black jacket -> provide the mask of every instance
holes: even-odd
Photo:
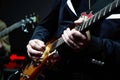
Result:
[[[85,60],[85,65],[87,61],[87,65],[88,64],[90,63],[99,65],[106,64],[120,64],[120,28],[120,19],[104,19],[108,16],[105,16],[91,25],[92,27],[89,28],[91,32],[91,36],[92,36],[91,42],[87,48],[84,50],[80,52],[82,53],[86,53],[81,56],[81,55],[74,58],[78,60],[77,61],[82,58],[82,59],[84,60],[79,60],[80,63]],[[88,10],[88,6],[87,2],[81,2],[79,6],[79,3],[78,5],[76,4],[80,2],[74,2],[78,0],[75,0],[71,1],[77,5],[72,4],[74,5],[76,10],[78,14],[77,16],[71,11],[67,4],[67,0],[55,0],[55,3],[52,8],[48,16],[45,18],[40,22],[38,27],[36,27],[36,29],[32,37],[32,39],[38,39],[42,40],[46,42],[48,42],[50,38],[51,38],[54,36],[58,38],[60,37],[64,29],[68,28],[66,27],[71,27],[70,25],[72,24],[74,20],[78,19],[80,15],[80,13],[85,11],[89,12],[91,10]],[[103,2],[98,5],[97,3],[97,6],[91,8],[94,14],[104,7],[114,0],[90,0],[92,1],[91,4],[93,6],[98,1]],[[115,13],[120,13],[119,7],[116,11],[109,12],[110,14]],[[65,54],[61,53],[64,55],[70,55],[70,58],[77,55],[66,54],[69,53],[69,52],[65,51],[67,52]],[[67,47],[66,49],[65,45],[59,49],[61,49],[61,51],[64,51],[63,48],[67,50]],[[78,7],[80,7],[78,11],[77,10]],[[84,1],[86,0],[81,0]],[[68,50],[69,51],[69,48]],[[71,53],[71,50],[70,52]]]

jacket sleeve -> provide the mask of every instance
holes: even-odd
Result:
[[[58,19],[59,15],[58,17],[59,14],[60,0],[54,0],[53,6],[52,7],[50,11],[46,17],[42,20],[40,22],[36,28],[33,34],[32,39],[39,39],[45,41],[49,40],[50,37],[51,39],[51,35],[52,37],[55,32],[56,32],[58,24]]]
[[[91,42],[91,46],[92,46],[94,51],[101,52],[103,52],[106,57],[106,61],[111,64],[120,64],[120,36],[119,38],[120,34],[120,19],[113,19],[111,20],[107,20],[103,21],[102,26],[101,24],[101,29],[99,37],[95,36],[92,36]]]

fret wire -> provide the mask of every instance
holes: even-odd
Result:
[[[106,15],[109,11],[109,5],[102,9],[102,11],[106,13],[103,14]]]
[[[94,23],[98,14],[97,12],[92,18],[93,18],[93,23]]]
[[[76,27],[74,28],[79,31],[81,30],[81,27],[83,23],[81,24],[80,24]]]
[[[83,23],[81,24],[80,24],[76,27],[74,28],[79,31],[80,31],[81,27]]]
[[[119,0],[117,1],[118,0],[114,1],[113,6],[113,8],[118,7],[118,5],[120,1]],[[119,1],[119,2],[118,3],[118,1]]]
[[[106,6],[103,14],[104,16],[106,14],[106,10],[107,8]]]
[[[84,21],[79,30],[79,31],[83,31],[82,30],[85,25],[85,22]]]
[[[108,11],[109,13],[108,8],[109,10],[109,6],[106,6],[106,7],[100,10],[100,13],[101,15],[98,15],[102,17],[103,16],[107,14]],[[111,8],[112,8],[112,7],[111,6]],[[102,13],[103,13],[104,14],[102,14]]]
[[[106,6],[105,8],[101,9],[99,15],[98,19],[101,19],[99,18],[103,16],[106,15],[108,7]]]
[[[79,31],[82,31],[86,23],[87,22],[83,22],[83,23]]]
[[[110,4],[109,12],[110,12],[112,8],[112,4]]]
[[[99,11],[98,18],[99,20],[101,16],[101,11]]]
[[[120,1],[118,0],[116,0],[116,7],[117,7]]]
[[[89,24],[88,25],[90,26],[93,19],[94,18],[92,18],[88,20]],[[94,15],[93,14],[93,16],[94,16]]]
[[[85,23],[85,25],[83,29],[82,30],[86,28],[87,28],[88,24],[88,19]]]

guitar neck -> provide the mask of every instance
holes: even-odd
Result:
[[[89,29],[90,25],[101,19],[103,17],[107,15],[114,10],[120,6],[120,0],[114,0],[114,1],[106,6],[96,13],[95,12],[94,16],[87,21],[86,21],[79,25],[77,29],[82,32],[83,30],[83,32],[87,30],[85,29]]]
[[[23,19],[17,22],[5,29],[0,32],[0,38],[6,35],[12,31],[20,27],[26,27],[26,24],[31,24],[33,28],[34,24],[38,23],[37,22],[37,18],[38,19],[35,15],[34,17],[34,13],[32,17],[32,15],[28,18],[29,17],[25,17],[25,19]]]
[[[64,43],[64,41],[62,37],[58,38],[60,39],[55,40],[52,44],[52,46],[50,52],[54,51],[54,50]]]
[[[6,35],[10,32],[20,27],[22,23],[21,21],[18,22],[12,25],[0,32],[0,38]]]
[[[120,7],[120,0],[114,0],[114,1],[106,6],[96,13],[95,12],[94,16],[87,21],[84,22],[78,26],[75,27],[77,30],[83,32],[81,31],[86,31],[86,28],[87,30],[90,26],[90,25],[94,23],[98,20],[105,16],[113,10],[117,8],[119,5]],[[55,49],[64,43],[64,41],[62,37],[58,38],[60,39],[55,40],[52,44],[53,45],[51,49],[51,51],[55,50]]]

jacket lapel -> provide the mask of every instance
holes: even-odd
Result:
[[[73,5],[71,1],[72,0],[67,0],[67,5],[72,12],[77,16],[77,14]]]

